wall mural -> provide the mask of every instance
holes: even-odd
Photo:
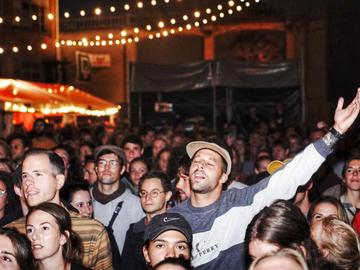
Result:
[[[256,31],[242,31],[237,33],[232,42],[229,49],[223,56],[223,58],[237,60],[245,61],[258,62],[281,61],[286,59],[286,32],[282,31],[266,30],[258,30]]]

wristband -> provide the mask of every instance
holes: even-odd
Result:
[[[333,148],[337,141],[343,138],[344,136],[340,133],[334,128],[332,127],[327,134],[324,135],[323,138],[322,138],[326,145],[330,147],[331,148]]]
[[[333,127],[331,127],[329,131],[332,135],[338,139],[341,139],[345,136],[339,132]]]

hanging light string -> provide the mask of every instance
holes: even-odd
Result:
[[[36,45],[29,44],[20,46],[16,45],[5,47],[0,43],[0,55],[6,52],[19,53],[20,50],[31,52],[36,49],[37,51],[42,50],[46,50],[50,47],[51,48],[65,46],[78,46],[83,47],[123,45],[134,42],[138,42],[142,39],[154,39],[164,37],[178,33],[189,31],[196,32],[197,28],[202,27],[208,24],[214,23],[228,16],[241,12],[244,8],[249,8],[251,5],[250,0],[241,0],[236,2],[232,0],[229,0],[226,5],[218,4],[215,9],[205,8],[202,10],[195,10],[194,12],[182,15],[180,18],[172,18],[165,20],[159,20],[155,25],[147,24],[144,29],[137,26],[131,28],[127,28],[116,32],[118,33],[109,33],[105,35],[98,34],[91,37],[84,37],[80,40],[68,40],[62,39],[53,43],[43,43]],[[49,13],[47,17],[50,21],[54,19],[53,14]],[[4,19],[0,17],[0,24],[4,22]],[[259,3],[261,0],[253,0],[254,3]],[[100,16],[101,11],[98,11]]]

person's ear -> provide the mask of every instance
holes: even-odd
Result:
[[[63,233],[65,234],[61,234],[60,239],[60,244],[61,246],[65,245],[68,240],[70,236],[69,230],[68,232],[67,230]]]
[[[146,263],[150,265],[151,260],[150,259],[147,248],[144,244],[143,249],[143,255],[146,262]]]
[[[171,198],[172,196],[172,193],[173,192],[169,191],[165,193],[165,198],[167,203]]]
[[[224,172],[221,177],[220,179],[220,183],[224,184],[228,179],[228,175]]]
[[[59,190],[64,186],[65,182],[65,175],[63,174],[57,174],[56,177],[57,184],[56,185],[57,190]]]
[[[121,175],[123,175],[126,169],[126,165],[124,164],[121,169],[120,174]]]
[[[16,185],[14,185],[14,190],[15,194],[21,198],[23,198],[24,197],[20,187],[19,187]]]

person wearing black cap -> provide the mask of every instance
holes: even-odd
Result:
[[[145,230],[144,237],[143,254],[148,266],[153,267],[166,258],[173,257],[182,257],[187,260],[190,260],[191,256],[192,230],[189,224],[182,215],[175,213],[164,213],[156,216],[149,223]]]
[[[192,162],[189,171],[191,190],[190,199],[170,210],[183,215],[192,227],[193,233],[193,242],[192,265],[197,269],[206,269],[227,270],[232,269],[245,270],[245,250],[244,241],[246,228],[256,214],[263,208],[277,199],[289,199],[293,197],[298,187],[305,184],[312,175],[320,166],[331,152],[336,143],[351,126],[360,112],[360,89],[359,87],[356,97],[347,107],[343,109],[344,99],[340,97],[334,116],[335,123],[332,129],[320,139],[306,147],[303,152],[297,155],[280,170],[256,184],[243,189],[232,189],[223,191],[223,186],[228,179],[231,169],[231,159],[228,151],[217,144],[208,142],[200,141],[191,142],[186,146],[186,150]]]

